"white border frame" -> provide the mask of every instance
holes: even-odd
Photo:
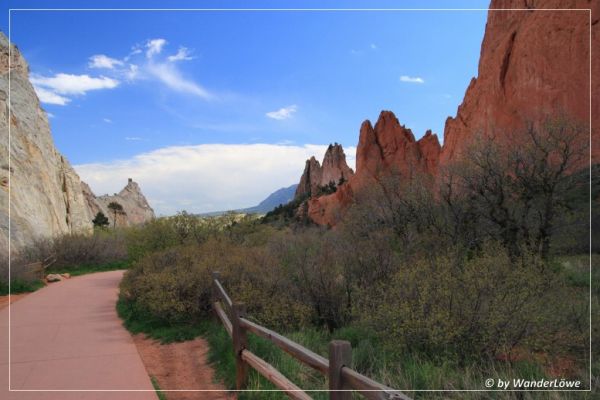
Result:
[[[211,12],[209,11],[230,12],[234,11],[243,12],[395,12],[413,11],[417,12],[436,11],[552,11],[588,11],[589,20],[589,147],[589,289],[589,387],[585,389],[456,389],[449,390],[439,389],[430,389],[396,390],[401,393],[420,392],[592,392],[592,229],[591,225],[592,213],[592,72],[592,10],[576,8],[570,9],[527,9],[519,8],[499,9],[467,8],[460,9],[442,8],[300,8],[154,8],[150,9],[138,8],[110,8],[106,9],[96,8],[47,8],[17,9],[9,8],[8,13],[8,37],[9,41],[8,84],[8,117],[11,112],[11,65],[12,51],[11,28],[11,12],[42,11],[46,12],[59,11],[82,12],[99,11],[152,11],[156,12],[177,11]],[[9,314],[9,357],[8,364],[9,375],[8,386],[9,392],[156,392],[156,390],[136,389],[86,389],[82,390],[70,389],[11,389],[11,331],[10,327],[11,315],[11,226],[11,174],[8,173],[8,209],[9,293],[9,302],[8,306]],[[204,390],[196,389],[161,389],[160,392],[282,392],[278,389],[264,389],[226,390],[208,389]],[[11,141],[10,122],[8,128],[8,159],[9,172],[11,167],[10,154]],[[329,390],[315,389],[313,390],[298,390],[306,392],[329,392]],[[353,392],[356,390],[339,390]]]

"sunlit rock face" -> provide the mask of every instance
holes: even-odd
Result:
[[[332,145],[330,144],[324,156],[322,167],[317,159],[313,157],[306,161],[305,168],[296,191],[295,197],[301,197],[317,193],[319,188],[327,185],[331,183],[338,184],[341,180],[346,181],[350,179],[354,173],[351,168],[347,165],[345,154],[341,145],[336,143]]]
[[[0,139],[3,144],[0,148],[0,247],[2,252],[8,251],[9,223],[9,192],[10,194],[10,233],[12,250],[17,251],[37,237],[47,237],[73,233],[92,233],[91,217],[82,192],[80,178],[66,159],[56,149],[51,135],[47,114],[42,108],[33,87],[29,81],[29,68],[18,49],[0,32]],[[9,74],[10,76],[10,111],[9,108]]]
[[[82,188],[90,214],[95,216],[98,212],[102,212],[109,220],[111,227],[114,223],[115,213],[107,207],[111,202],[115,202],[119,204],[123,207],[123,213],[116,213],[116,225],[121,227],[126,226],[132,226],[142,224],[155,218],[154,212],[143,194],[139,185],[130,178],[127,184],[120,192],[113,195],[109,195],[95,196],[89,186],[84,182],[82,182]]]
[[[485,34],[482,45],[477,78],[473,78],[458,109],[456,117],[447,119],[444,134],[444,146],[441,157],[442,165],[464,156],[476,133],[492,133],[501,139],[521,130],[525,123],[541,124],[550,117],[563,116],[580,123],[589,129],[590,113],[590,78],[600,75],[600,55],[598,51],[592,52],[592,63],[590,71],[590,44],[594,49],[599,43],[599,2],[590,0],[492,0],[490,9],[524,8],[532,11],[489,11]],[[600,123],[600,80],[592,79],[592,134],[596,138]],[[590,16],[588,11],[536,11],[532,9],[591,9],[591,44],[590,39]],[[595,162],[600,160],[600,145],[596,139],[592,151]]]
[[[600,79],[592,79],[590,88],[590,77],[600,76],[600,51],[592,52],[590,72],[590,30],[592,47],[599,43],[599,3],[591,0],[492,0],[489,9],[527,9],[520,11],[489,11],[481,52],[477,77],[472,79],[455,117],[447,118],[444,131],[444,145],[440,146],[437,136],[428,131],[418,142],[409,128],[399,123],[393,113],[383,110],[374,128],[369,120],[362,123],[356,157],[356,173],[333,194],[309,199],[307,215],[319,225],[335,225],[342,217],[358,191],[367,190],[370,184],[392,172],[409,179],[417,174],[426,174],[435,179],[441,170],[453,162],[464,160],[478,135],[492,135],[501,142],[514,142],[527,124],[539,125],[554,117],[562,117],[577,123],[590,132],[592,139],[592,163],[600,163],[600,141],[597,134],[600,124]],[[589,11],[534,11],[535,9],[591,9],[591,27]],[[590,109],[590,89],[592,98]]]

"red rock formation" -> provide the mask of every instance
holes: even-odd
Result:
[[[599,2],[590,0],[492,0],[491,9],[530,8],[530,11],[489,11],[481,53],[477,78],[473,78],[455,117],[447,119],[444,134],[444,145],[440,163],[445,164],[464,156],[473,138],[477,133],[494,134],[498,137],[507,137],[512,133],[518,133],[528,121],[535,124],[544,122],[549,116],[563,115],[579,122],[588,130],[590,113],[590,15],[588,11],[550,11],[541,9],[592,9],[592,46],[598,46],[599,24]],[[592,93],[596,97],[592,103],[592,125],[594,138],[600,126],[600,103],[597,98],[600,88],[600,79],[593,79]],[[592,52],[592,78],[600,76],[600,51]],[[593,157],[596,162],[600,161],[600,146],[595,142],[593,149]]]
[[[314,156],[307,160],[300,182],[296,190],[295,197],[315,195],[318,191],[319,186],[325,186],[332,182],[338,184],[341,178],[346,181],[353,175],[352,169],[348,167],[343,149],[340,144],[335,143],[334,146],[330,144],[325,154],[322,167]]]
[[[356,192],[386,173],[398,172],[409,178],[416,172],[436,175],[439,168],[467,156],[469,146],[478,134],[491,134],[507,142],[516,140],[527,123],[541,124],[551,117],[562,116],[578,122],[588,130],[591,110],[592,158],[594,163],[600,162],[600,147],[598,135],[600,124],[600,79],[593,79],[590,89],[590,29],[592,46],[598,46],[600,30],[598,1],[588,0],[492,0],[484,37],[481,49],[478,76],[470,82],[456,116],[447,118],[444,133],[444,147],[440,147],[437,137],[429,131],[417,142],[412,132],[400,124],[391,112],[383,111],[374,129],[368,120],[362,123],[356,157],[357,173],[334,194],[311,199],[308,203],[308,216],[320,225],[335,225]],[[591,67],[592,78],[600,77],[600,51],[592,52]],[[587,11],[552,11],[543,9],[592,9],[591,14]],[[499,11],[498,9],[520,9],[530,10]],[[593,95],[590,108],[590,90]]]
[[[373,129],[371,122],[367,120],[361,126],[359,142],[356,155],[356,173],[344,184],[339,186],[336,192],[330,195],[311,198],[308,202],[308,216],[315,222],[322,225],[335,225],[347,207],[352,201],[355,192],[361,190],[387,174],[398,174],[409,179],[416,174],[436,174],[441,148],[436,135],[429,131],[417,142],[411,130],[402,125],[391,111],[382,111]]]

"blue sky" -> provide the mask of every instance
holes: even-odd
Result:
[[[101,11],[11,11],[11,36],[30,64],[31,79],[48,114],[56,145],[97,193],[118,191],[129,175],[138,180],[159,214],[169,214],[181,209],[199,212],[253,205],[277,188],[296,182],[303,169],[303,159],[312,153],[321,159],[324,146],[331,142],[342,142],[352,163],[361,122],[368,118],[374,122],[382,109],[390,110],[419,137],[430,128],[442,138],[445,118],[455,115],[470,79],[475,76],[487,13],[474,11],[330,12],[285,11],[272,12],[262,11]],[[169,2],[169,7],[328,7],[427,7],[486,8],[488,2],[395,2],[381,3],[232,3]],[[51,7],[165,7],[157,2],[57,2]],[[46,2],[11,2],[9,7],[47,7]],[[221,195],[205,194],[223,179]],[[232,163],[224,174],[222,157]],[[7,32],[7,21],[3,18],[1,28]]]

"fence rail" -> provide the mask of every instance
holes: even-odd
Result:
[[[408,396],[397,390],[388,387],[365,376],[350,368],[352,358],[351,353],[352,349],[349,342],[336,340],[329,343],[329,360],[323,357],[278,333],[251,321],[246,318],[246,310],[243,303],[233,302],[221,284],[219,272],[213,272],[212,293],[212,303],[214,312],[224,326],[233,342],[234,353],[236,360],[236,388],[240,390],[246,388],[250,366],[292,399],[307,400],[312,398],[271,365],[247,349],[247,333],[249,332],[268,340],[299,361],[318,371],[328,379],[329,395],[330,400],[351,400],[353,390],[359,393],[369,400],[389,400],[394,399],[411,400]]]

